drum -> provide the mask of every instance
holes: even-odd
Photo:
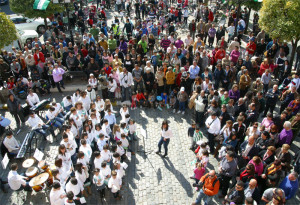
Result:
[[[34,162],[35,164],[35,159],[33,158],[28,158],[30,159],[26,159],[22,164],[22,165],[24,168],[28,168],[32,166],[33,166]]]
[[[47,164],[45,160],[41,160],[38,164],[39,169],[42,171],[43,170],[44,172],[47,168],[48,170],[49,165]]]
[[[49,178],[49,174],[45,172],[45,173],[40,174],[37,176],[36,176],[30,180],[29,184],[32,188],[34,190],[37,192],[38,192],[45,188],[46,187],[45,183],[48,179]]]
[[[26,170],[25,174],[27,177],[32,178],[36,176],[37,176],[38,172],[38,168],[34,167],[30,167]]]

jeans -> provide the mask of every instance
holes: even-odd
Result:
[[[204,202],[204,205],[208,205],[208,203],[212,200],[213,196],[209,196],[204,193],[203,189],[201,189],[196,199],[196,203],[195,201],[196,204],[201,204],[201,203],[202,198]]]
[[[70,109],[74,106],[70,105],[63,108],[68,112],[70,111]]]
[[[126,101],[126,100],[130,101],[131,95],[131,87],[125,87],[127,88],[123,87],[122,88],[122,102]]]
[[[51,124],[52,124],[56,127],[61,128],[64,122],[64,120],[60,118],[56,117],[55,118],[51,120]]]
[[[49,125],[43,125],[42,127],[35,130],[36,132],[43,135],[46,140],[47,135],[47,131],[49,128],[49,132],[52,134],[53,138],[55,136],[54,131]]]
[[[161,152],[161,148],[162,144],[163,144],[165,151],[165,155],[167,155],[168,149],[168,145],[170,141],[170,139],[166,139],[166,140],[165,142],[164,137],[161,137],[160,142],[159,140],[158,146],[159,150],[157,151]]]
[[[267,93],[268,91],[269,84],[263,84],[263,89],[264,93]]]
[[[179,102],[179,110],[181,111],[185,111],[185,103],[187,102]]]

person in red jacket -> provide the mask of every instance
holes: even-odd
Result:
[[[142,104],[145,104],[146,100],[145,96],[144,95],[141,91],[142,90],[138,90],[138,92],[136,96],[136,98],[139,103],[139,104],[141,108]]]
[[[220,47],[218,51],[216,52],[215,57],[215,61],[218,62],[216,61],[221,60],[225,57],[226,53],[223,47]]]
[[[249,43],[246,45],[246,52],[248,52],[248,54],[250,57],[253,56],[254,53],[256,49],[256,44],[254,43],[254,39],[250,39]]]
[[[105,67],[103,68],[107,76],[109,76],[111,73],[112,69],[111,65],[110,67],[108,63],[105,63]]]
[[[211,9],[209,9],[209,13],[208,17],[209,21],[213,22],[214,18],[213,11],[212,13]]]
[[[34,58],[36,66],[38,63],[39,58],[44,64],[45,62],[45,58],[43,53],[38,50],[40,49],[35,49]]]

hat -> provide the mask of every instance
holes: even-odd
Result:
[[[183,77],[187,77],[187,72],[183,72],[182,75]]]
[[[90,76],[94,76],[93,72],[92,74],[91,72]]]
[[[181,92],[185,91],[185,89],[186,88],[182,87],[180,89]]]

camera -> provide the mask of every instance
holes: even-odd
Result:
[[[204,184],[203,182],[199,182],[199,184],[195,183],[193,183],[193,187],[195,187],[202,188]]]

